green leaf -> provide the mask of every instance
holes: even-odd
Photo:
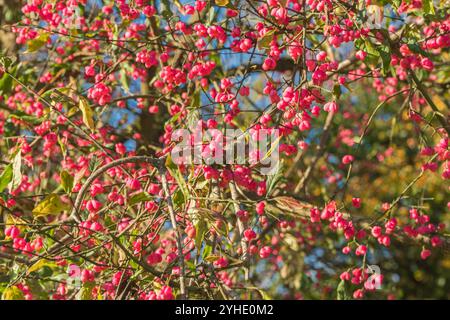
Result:
[[[59,215],[63,211],[67,210],[71,207],[70,206],[62,202],[60,198],[57,194],[51,194],[48,196],[35,207],[32,212],[35,217],[51,215]]]
[[[216,15],[215,11],[215,7],[213,6],[211,6],[208,13],[208,22],[210,26],[213,22]]]
[[[8,93],[11,91],[13,83],[13,80],[11,76],[6,73],[4,73],[2,77],[0,79],[0,94]]]
[[[363,50],[368,54],[366,58],[366,60],[368,64],[376,66],[378,63],[380,56],[380,54],[374,46],[370,40],[366,39],[363,46]]]
[[[9,184],[8,185],[9,190],[15,190],[20,184],[22,180],[21,165],[22,160],[21,155],[21,150],[19,149],[16,153],[13,160],[12,165],[12,173],[13,175],[11,180]]]
[[[13,63],[15,59],[11,57],[4,54],[5,53],[0,52],[0,64],[3,68],[7,70]]]
[[[176,207],[181,208],[185,202],[186,200],[186,199],[181,189],[177,189],[179,190],[175,191],[172,197],[173,203],[174,203]]]
[[[425,56],[429,56],[429,53],[421,48],[417,43],[408,43],[408,47],[413,53],[420,54]]]
[[[67,171],[63,170],[60,174],[61,181],[61,185],[63,189],[66,193],[70,193],[72,191],[74,183],[74,177],[70,175]]]
[[[162,0],[162,9],[161,14],[162,12],[163,17],[167,19],[173,16],[173,13],[171,9],[170,2],[171,1],[166,0]]]
[[[32,124],[37,125],[41,123],[42,122],[42,118],[40,119],[37,118],[24,112],[19,110],[15,110],[14,112],[15,112],[14,114],[10,114],[9,117],[9,118],[13,118],[21,120]]]
[[[94,131],[95,127],[93,117],[93,112],[86,98],[80,96],[79,101],[79,107],[82,112],[83,118],[83,123],[92,131]]]
[[[388,46],[380,46],[378,47],[377,48],[377,52],[378,51],[381,58],[382,64],[382,73],[384,76],[389,72],[391,65],[391,54]]]
[[[2,295],[2,300],[24,300],[24,295],[22,291],[16,286],[12,286],[5,289]]]
[[[351,298],[350,293],[349,295],[349,290],[347,282],[343,280],[342,279],[337,288],[337,300],[350,300]]]
[[[62,154],[64,158],[67,156],[67,150],[66,146],[61,139],[59,135],[58,136],[58,143],[61,149]]]
[[[200,219],[195,226],[196,232],[195,243],[197,250],[200,250],[204,237],[208,229],[208,226],[206,222],[202,219]]]
[[[197,92],[193,94],[192,100],[190,106],[193,108],[201,108],[201,101],[200,92]]]
[[[186,261],[186,263],[185,264],[187,268],[188,266],[188,269],[194,272],[195,272],[196,268],[196,265],[191,261]]]
[[[367,53],[375,56],[379,56],[379,54],[378,52],[372,43],[369,39],[366,39],[365,44],[365,50]]]
[[[205,245],[203,249],[202,255],[202,259],[205,260],[205,258],[209,256],[211,254],[212,250],[212,246],[210,245]]]
[[[131,206],[132,206],[140,202],[147,201],[149,201],[153,199],[151,195],[149,193],[145,192],[142,192],[132,195],[128,201],[128,205]]]
[[[0,192],[3,192],[4,190],[8,185],[11,181],[13,177],[13,171],[12,164],[8,164],[10,165],[7,165],[0,176]]]

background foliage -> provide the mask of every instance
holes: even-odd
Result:
[[[89,0],[75,1],[43,0],[17,1],[1,0],[0,145],[0,291],[3,299],[171,299],[176,298],[229,299],[348,299],[352,298],[385,299],[448,298],[450,259],[448,254],[449,188],[448,114],[450,97],[450,18],[448,1],[334,1],[298,0],[240,1]],[[282,129],[280,170],[273,176],[260,175],[259,166],[177,166],[166,156],[174,145],[170,137],[175,128],[232,127],[250,131],[266,128]],[[381,268],[382,288],[374,291],[363,272],[371,264]],[[387,238],[374,235],[376,225]]]

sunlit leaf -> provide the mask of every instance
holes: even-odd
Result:
[[[9,75],[6,73],[4,73],[0,79],[0,94],[8,93],[11,91],[13,83],[13,78]]]
[[[263,49],[269,49],[270,47],[270,45],[274,38],[275,30],[270,30],[261,38],[258,41],[257,45],[258,49],[262,50]]]
[[[207,232],[208,225],[207,224],[203,219],[200,219],[195,226],[196,231],[195,244],[198,250],[200,249],[206,232]]]
[[[206,257],[203,259],[207,262],[214,262],[220,259],[220,256],[216,255],[210,255]]]
[[[91,300],[93,299],[93,295],[92,293],[93,289],[95,286],[95,282],[84,282],[80,290],[77,295],[77,299],[80,300]]]
[[[82,116],[83,122],[91,131],[94,131],[95,127],[93,116],[94,114],[90,106],[88,101],[84,97],[80,97],[79,102],[79,107],[82,112]]]
[[[0,192],[3,192],[4,190],[12,180],[13,176],[13,169],[12,164],[8,164],[4,169],[1,175],[0,176]]]
[[[21,166],[22,162],[21,151],[20,148],[16,153],[13,160],[12,165],[12,178],[7,187],[11,190],[15,190],[20,184],[22,180]]]
[[[24,295],[22,291],[16,286],[12,286],[5,289],[2,295],[2,300],[24,300]]]
[[[63,170],[60,174],[61,181],[61,185],[64,191],[68,193],[72,191],[74,183],[74,177],[70,175],[67,171]]]
[[[422,0],[422,7],[425,14],[427,14],[434,15],[435,13],[433,2],[433,0]]]
[[[35,207],[32,212],[34,216],[39,217],[37,216],[57,215],[61,214],[63,211],[67,210],[71,207],[70,206],[62,202],[60,198],[57,194],[51,194],[48,196]]]
[[[132,195],[128,201],[128,205],[131,206],[144,201],[149,201],[153,199],[151,195],[149,193],[145,192],[139,192],[139,193]]]
[[[229,4],[229,0],[215,0],[216,5],[221,6],[227,6]]]
[[[28,268],[27,273],[28,274],[39,270],[46,266],[51,267],[55,267],[56,265],[55,263],[45,259],[41,259]]]
[[[212,250],[212,246],[210,245],[205,245],[203,249],[202,255],[202,259],[205,260],[205,258],[209,256],[211,254]]]
[[[391,54],[388,46],[378,46],[377,49],[381,58],[382,64],[382,71],[383,75],[385,75],[389,72],[391,64]]]
[[[32,53],[37,51],[47,43],[50,36],[50,34],[48,33],[41,33],[37,38],[30,40],[27,43],[27,51],[28,53]]]

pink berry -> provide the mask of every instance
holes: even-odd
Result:
[[[272,252],[272,248],[271,248],[268,246],[263,246],[265,247],[261,248],[259,254],[262,259],[264,259],[268,257],[269,257]]]
[[[247,241],[250,241],[256,238],[256,233],[251,229],[246,229],[244,232],[244,236]]]
[[[364,60],[366,58],[367,54],[365,51],[361,50],[360,50],[355,53],[355,57],[360,60]]]
[[[377,238],[381,236],[382,232],[382,228],[379,226],[375,226],[373,227],[372,228],[371,233],[373,237]]]
[[[257,203],[256,207],[256,211],[258,215],[262,215],[264,214],[265,204],[264,202],[260,202],[258,203]]]
[[[329,102],[325,104],[323,108],[324,110],[324,111],[328,112],[332,112],[334,113],[338,111],[338,107],[336,103],[337,102],[331,101],[333,102]]]
[[[367,251],[367,247],[364,245],[360,245],[360,247],[359,245],[355,251],[356,256],[365,255]]]
[[[353,162],[354,158],[352,155],[345,155],[342,159],[342,163],[345,164],[349,164]]]
[[[349,246],[345,246],[342,250],[343,254],[349,254],[351,252],[351,248]]]
[[[161,262],[162,260],[162,259],[161,255],[155,252],[154,252],[147,256],[147,264],[151,265],[152,266],[157,264]]]
[[[424,249],[422,250],[420,255],[422,260],[426,260],[431,254],[431,251],[427,249]]]
[[[362,289],[358,289],[354,291],[353,296],[354,299],[362,299],[364,296],[364,291]]]
[[[361,204],[361,199],[359,198],[353,198],[352,201],[353,206],[356,208],[360,208]]]

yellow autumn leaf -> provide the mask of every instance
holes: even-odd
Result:
[[[216,255],[210,255],[208,256],[203,259],[207,262],[214,262],[220,259],[220,256]]]
[[[215,0],[216,5],[221,6],[227,6],[229,2],[229,0]]]
[[[44,259],[41,259],[35,263],[28,268],[27,273],[28,274],[32,273],[33,272],[37,271],[46,266],[52,267],[56,265],[52,262],[48,260]]]
[[[12,286],[5,289],[2,295],[1,300],[24,300],[24,295],[22,291],[16,286]]]
[[[267,152],[262,158],[260,161],[262,164],[268,157],[272,156],[271,155],[276,149],[279,145],[280,139],[281,141],[282,136],[278,136],[273,143],[272,141],[271,143],[271,147]]]
[[[447,109],[447,105],[446,104],[439,95],[435,95],[431,97],[433,98],[432,99],[435,104],[439,110],[443,112]]]
[[[56,194],[51,194],[48,196],[35,207],[32,212],[34,216],[39,217],[37,216],[58,215],[64,211],[69,209],[69,205],[66,204],[61,201],[60,197]]]
[[[61,181],[61,185],[65,192],[66,191],[67,193],[71,192],[74,184],[74,177],[70,175],[67,171],[63,170],[60,174]]]
[[[15,215],[11,214],[4,212],[6,213],[3,213],[5,218],[6,226],[15,226],[22,232],[26,232],[30,229],[29,224],[27,221],[18,216],[13,216]]]
[[[50,34],[48,33],[41,33],[38,37],[28,41],[27,44],[27,53],[32,53],[37,51],[47,43],[49,38],[50,38]]]
[[[80,97],[79,100],[79,107],[82,112],[83,117],[83,123],[92,131],[94,131],[95,127],[93,117],[93,112],[88,102],[84,97]]]

